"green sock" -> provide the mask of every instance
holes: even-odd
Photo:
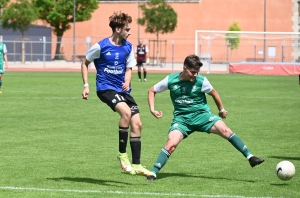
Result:
[[[234,133],[232,133],[228,139],[229,142],[239,151],[246,157],[249,157],[247,156],[251,155],[251,153],[241,139]]]
[[[2,80],[0,80],[0,90],[2,85]]]
[[[156,175],[160,170],[167,162],[171,154],[164,148],[162,148],[159,154],[153,167],[151,171],[155,173]]]

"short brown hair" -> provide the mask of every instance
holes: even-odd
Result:
[[[118,12],[114,12],[109,18],[109,25],[112,29],[113,32],[115,32],[116,28],[122,28],[126,25],[132,22],[132,17],[127,14],[123,13],[120,11]]]
[[[188,68],[200,69],[203,65],[200,60],[200,58],[196,55],[192,54],[194,55],[190,55],[185,58],[184,62],[184,66],[186,66]]]

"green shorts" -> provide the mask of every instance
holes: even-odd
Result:
[[[216,122],[221,119],[220,117],[210,113],[211,112],[203,112],[199,113],[193,113],[185,115],[176,116],[174,117],[169,130],[169,133],[174,130],[179,130],[183,135],[184,133],[185,138],[189,136],[191,134],[196,131],[199,132],[205,132],[209,133],[209,131]]]
[[[0,74],[4,74],[5,72],[5,70],[3,66],[0,66]]]

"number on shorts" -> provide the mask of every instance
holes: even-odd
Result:
[[[115,97],[120,101],[124,101],[125,100],[124,97],[118,94],[116,94]]]

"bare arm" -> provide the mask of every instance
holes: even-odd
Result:
[[[83,99],[87,100],[88,98],[89,91],[88,78],[88,66],[91,62],[87,60],[86,59],[85,57],[81,64],[81,72],[82,78],[84,85],[84,89],[82,93],[82,99]]]
[[[154,87],[151,87],[148,92],[148,103],[150,111],[154,117],[155,116],[157,118],[161,118],[163,115],[162,111],[156,111],[155,108],[155,96],[156,92],[154,91]]]
[[[211,96],[212,96],[213,99],[219,111],[219,115],[220,117],[225,118],[227,117],[227,111],[225,110],[220,97],[218,93],[215,89],[211,89],[213,90],[207,94]]]
[[[122,85],[122,90],[124,91],[128,91],[130,88],[130,84],[132,76],[132,68],[126,68],[125,78],[124,79],[124,83]]]
[[[5,66],[8,67],[8,62],[7,53],[4,53],[4,54],[3,58],[4,56]]]

